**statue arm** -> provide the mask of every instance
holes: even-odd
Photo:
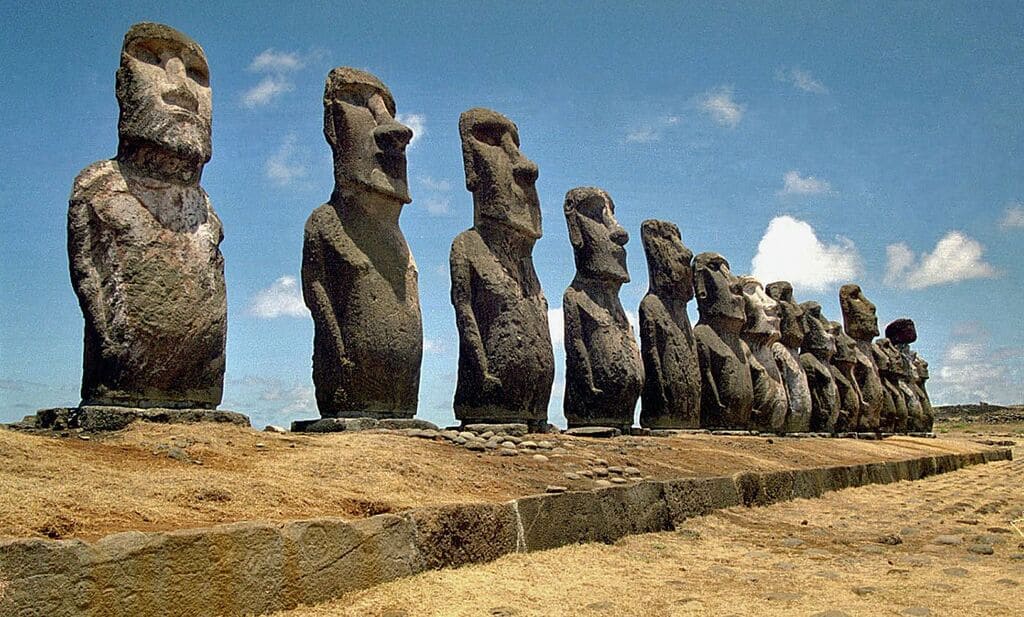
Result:
[[[302,280],[303,299],[314,318],[325,326],[332,341],[332,347],[338,354],[337,362],[344,365],[351,362],[346,356],[344,341],[334,308],[326,289],[325,282],[327,275],[324,253],[324,239],[316,232],[307,228],[305,233],[301,274]]]
[[[723,413],[726,409],[725,405],[722,403],[712,368],[712,354],[710,349],[705,343],[698,339],[697,343],[698,357],[701,374],[701,384],[702,392],[706,389],[708,394],[705,400],[709,400],[717,406],[716,413]]]
[[[645,363],[649,363],[649,369],[646,376],[646,380],[657,379],[656,393],[662,406],[666,406],[668,398],[665,392],[666,383],[664,377],[662,366],[659,342],[664,335],[663,329],[659,327],[660,320],[668,317],[667,313],[663,314],[644,300],[640,305],[639,316],[640,336]]]
[[[102,280],[94,261],[93,236],[100,223],[95,212],[88,202],[77,200],[73,194],[69,204],[67,227],[67,244],[72,283],[83,312],[93,317],[89,321],[99,336],[104,348],[113,344],[107,326],[109,321],[106,317],[109,304],[104,296]]]
[[[473,307],[473,267],[462,257],[456,255],[456,248],[453,244],[450,260],[451,286],[451,301],[456,314],[456,319],[460,340],[460,353],[468,353],[473,364],[478,370],[486,387],[500,387],[501,383],[500,379],[489,372],[489,364],[479,327]]]
[[[592,395],[597,395],[603,392],[595,386],[588,350],[585,344],[579,306],[577,302],[567,294],[563,299],[563,314],[565,333],[565,351],[567,355],[567,360],[571,358],[584,380]]]

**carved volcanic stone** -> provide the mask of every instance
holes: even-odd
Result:
[[[837,322],[829,322],[829,332],[833,337],[836,343],[836,350],[831,360],[830,368],[839,392],[840,408],[840,413],[837,419],[835,431],[840,432],[857,430],[861,411],[865,406],[855,374],[855,369],[857,364],[858,352],[855,341],[844,332],[841,324]]]
[[[694,284],[700,318],[694,330],[701,372],[701,427],[745,430],[750,428],[754,393],[750,365],[752,356],[749,347],[740,337],[745,321],[744,298],[740,283],[730,271],[728,262],[721,255],[714,253],[701,253],[694,259]]]
[[[788,409],[788,397],[782,375],[772,352],[772,345],[781,340],[779,304],[765,292],[761,282],[750,276],[742,276],[738,278],[742,284],[746,320],[741,336],[748,345],[752,353],[751,370],[754,396],[751,428],[763,431],[783,432]]]
[[[333,152],[335,185],[330,201],[313,211],[306,223],[302,267],[303,296],[314,320],[313,378],[319,411],[323,417],[412,417],[416,412],[422,350],[422,327],[416,267],[398,222],[402,206],[410,202],[407,184],[405,150],[413,131],[394,119],[395,105],[391,93],[374,75],[345,67],[333,69],[327,77],[324,98],[324,134]]]
[[[881,352],[876,351],[872,341],[879,334],[875,306],[864,296],[860,287],[854,283],[841,286],[839,293],[840,305],[844,321],[844,328],[847,334],[856,341],[857,351],[857,363],[855,369],[855,376],[860,389],[864,405],[860,414],[856,431],[876,431],[880,429],[883,407],[886,403],[885,391],[880,378],[876,359]],[[887,413],[893,415],[891,408]]]
[[[933,426],[934,418],[934,412],[928,395],[926,389],[926,382],[929,377],[928,362],[915,352],[909,352],[912,354],[914,371],[914,386],[919,395],[922,407],[922,414],[919,425],[912,427],[911,430],[924,431],[931,431]]]
[[[160,24],[145,23],[133,25],[125,36],[115,88],[120,109],[118,153],[115,159],[97,162],[84,169],[74,182],[68,209],[68,249],[71,278],[85,321],[82,405],[214,409],[221,401],[225,364],[226,304],[223,257],[219,249],[223,228],[199,182],[202,169],[211,156],[211,94],[205,53],[196,42],[176,30]]]
[[[644,427],[663,429],[700,427],[700,373],[695,340],[685,305],[693,298],[692,252],[682,243],[678,227],[668,221],[648,220],[641,224],[641,235],[648,266],[650,287],[639,308],[640,336],[645,378],[641,399],[640,425]]]
[[[917,338],[916,328],[914,323],[911,319],[905,318],[900,318],[888,324],[885,329],[885,337],[891,341],[896,345],[908,345],[915,342]]]
[[[455,416],[464,423],[527,423],[534,431],[542,430],[547,421],[547,410],[554,374],[554,360],[547,317],[548,306],[531,260],[534,243],[542,236],[540,205],[535,186],[539,168],[520,153],[518,129],[508,118],[488,109],[472,109],[460,115],[459,128],[462,143],[467,189],[472,192],[474,203],[474,227],[457,235],[452,245],[450,257],[452,287],[451,298],[456,314],[460,345],[458,379],[454,402]]]
[[[918,407],[918,416],[920,405],[914,393],[909,390],[909,365],[904,366],[903,358],[892,342],[885,338],[880,338],[875,344],[876,349],[882,353],[875,359],[879,367],[879,372],[886,394],[887,402],[883,409],[882,430],[893,432],[906,432],[912,407]],[[891,403],[891,416],[886,416],[886,411]]]
[[[836,348],[835,340],[828,331],[828,322],[823,318],[821,305],[815,302],[805,302],[800,305],[803,312],[803,324],[805,333],[800,356],[801,365],[807,377],[810,389],[812,405],[811,430],[817,432],[834,432],[836,428],[840,412],[840,394],[831,369],[830,364]]]
[[[606,192],[597,188],[583,187],[570,190],[565,197],[564,210],[576,265],[576,275],[563,296],[566,358],[566,386],[563,404],[568,426],[604,426],[626,430],[633,425],[635,407],[645,377],[639,349],[618,295],[621,285],[629,281],[624,245],[628,242],[628,233],[615,221],[613,201]]]
[[[805,432],[811,429],[812,402],[807,377],[800,362],[799,348],[803,341],[804,334],[803,319],[803,311],[794,299],[792,285],[785,281],[778,281],[766,285],[767,294],[779,303],[781,322],[781,341],[772,345],[772,352],[780,368],[786,387],[789,405],[785,426],[785,432]]]

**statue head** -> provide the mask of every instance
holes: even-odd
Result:
[[[847,364],[852,365],[857,362],[857,354],[856,341],[846,334],[842,326],[839,322],[831,321],[828,324],[828,331],[832,336],[835,342],[836,348],[832,360],[834,364]]]
[[[386,200],[404,204],[410,203],[407,178],[406,148],[412,137],[412,130],[395,119],[395,102],[388,88],[373,74],[347,67],[337,67],[327,75],[323,100],[324,108],[324,134],[333,152],[335,183],[335,190],[345,194],[371,193]]]
[[[896,378],[903,378],[910,379],[909,368],[906,363],[902,354],[892,341],[886,338],[880,338],[875,343],[882,352],[885,358],[884,362],[878,361],[879,371],[886,373]]]
[[[872,341],[879,333],[876,312],[876,307],[864,296],[860,287],[855,284],[842,285],[839,291],[840,305],[847,334],[858,341]]]
[[[887,325],[885,329],[885,337],[892,341],[895,345],[909,345],[917,340],[916,328],[914,322],[908,318],[901,318],[895,320]]]
[[[693,253],[682,243],[678,227],[671,222],[656,220],[646,220],[641,225],[641,237],[646,256],[648,266],[650,289],[652,293],[671,295],[686,303],[693,298],[693,272],[692,265]]]
[[[204,51],[195,41],[182,33],[165,25],[153,23],[140,23],[132,26],[125,35],[119,67],[116,73],[116,94],[119,106],[119,159],[142,147],[155,148],[199,168],[211,158],[212,95],[209,80],[209,69]],[[159,158],[151,158],[154,165],[159,165]]]
[[[757,342],[762,345],[769,345],[779,340],[781,336],[780,325],[779,306],[777,302],[766,293],[761,283],[754,277],[748,275],[738,277],[743,293],[746,319],[743,331],[744,338]]]
[[[717,253],[704,252],[696,256],[693,263],[694,275],[694,287],[701,321],[707,323],[715,322],[726,324],[738,333],[745,322],[745,311],[742,284],[731,272],[727,260]]]
[[[800,304],[803,314],[803,328],[805,333],[801,346],[801,352],[809,352],[827,361],[832,358],[836,351],[836,342],[833,336],[829,331],[828,323],[822,314],[822,308],[820,303],[809,301]]]
[[[913,360],[917,381],[922,384],[929,379],[929,374],[928,363],[925,359],[915,352],[913,352]]]
[[[476,226],[489,223],[498,223],[527,238],[535,240],[542,236],[540,203],[535,186],[538,175],[538,166],[519,151],[520,142],[517,126],[503,115],[488,109],[475,108],[461,113],[459,121],[459,131],[461,140],[467,189],[472,192],[474,199],[474,222]]]
[[[589,278],[605,280],[621,284],[629,281],[624,245],[628,242],[629,235],[617,222],[614,215],[615,206],[610,196],[602,189],[590,187],[579,187],[571,190],[565,195],[564,210],[570,239],[574,252],[575,263],[578,273]]]
[[[779,303],[781,320],[781,341],[786,347],[797,348],[801,346],[804,337],[803,310],[794,300],[792,284],[785,281],[778,281],[766,285],[767,294]]]

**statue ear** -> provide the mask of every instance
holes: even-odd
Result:
[[[472,193],[476,190],[479,184],[479,177],[476,171],[475,151],[468,142],[473,137],[469,135],[463,136],[462,148],[466,185],[466,189]]]
[[[574,209],[571,208],[566,211],[566,219],[570,242],[573,247],[577,249],[581,247],[583,243],[579,220],[580,214]]]
[[[335,120],[337,104],[334,101],[325,99],[324,112],[324,134],[327,141],[332,147],[337,147],[337,132],[335,126]]]

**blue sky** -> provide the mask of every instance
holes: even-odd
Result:
[[[472,221],[472,198],[465,189],[457,122],[460,111],[481,105],[502,112],[519,124],[523,152],[537,163],[545,234],[535,248],[535,263],[557,325],[561,296],[574,271],[561,206],[567,189],[592,184],[608,190],[631,240],[627,246],[632,282],[622,288],[623,305],[634,313],[648,285],[638,226],[646,217],[672,220],[693,252],[716,251],[726,256],[735,272],[794,281],[798,301],[818,300],[832,319],[839,319],[837,288],[858,281],[878,308],[881,326],[904,315],[918,322],[918,349],[931,363],[930,391],[936,403],[968,401],[1020,402],[1024,369],[1021,305],[1024,255],[1024,8],[1018,3],[754,3],[675,9],[671,3],[365,3],[133,3],[42,3],[30,10],[11,2],[0,7],[5,30],[0,57],[4,77],[0,268],[0,421],[10,421],[41,407],[78,403],[83,324],[68,274],[65,227],[68,193],[79,169],[115,153],[117,108],[113,87],[123,33],[138,20],[164,22],[194,37],[208,52],[214,99],[214,153],[202,180],[223,223],[229,310],[228,361],[223,408],[247,412],[258,425],[315,417],[311,379],[312,324],[297,294],[304,220],[331,193],[331,158],[322,134],[322,83],[331,67],[347,65],[370,70],[390,86],[403,119],[418,132],[408,152],[412,197],[400,220],[420,269],[425,342],[419,417],[450,424],[458,345],[446,266],[450,241]],[[563,361],[559,334],[550,420],[560,424]]]

